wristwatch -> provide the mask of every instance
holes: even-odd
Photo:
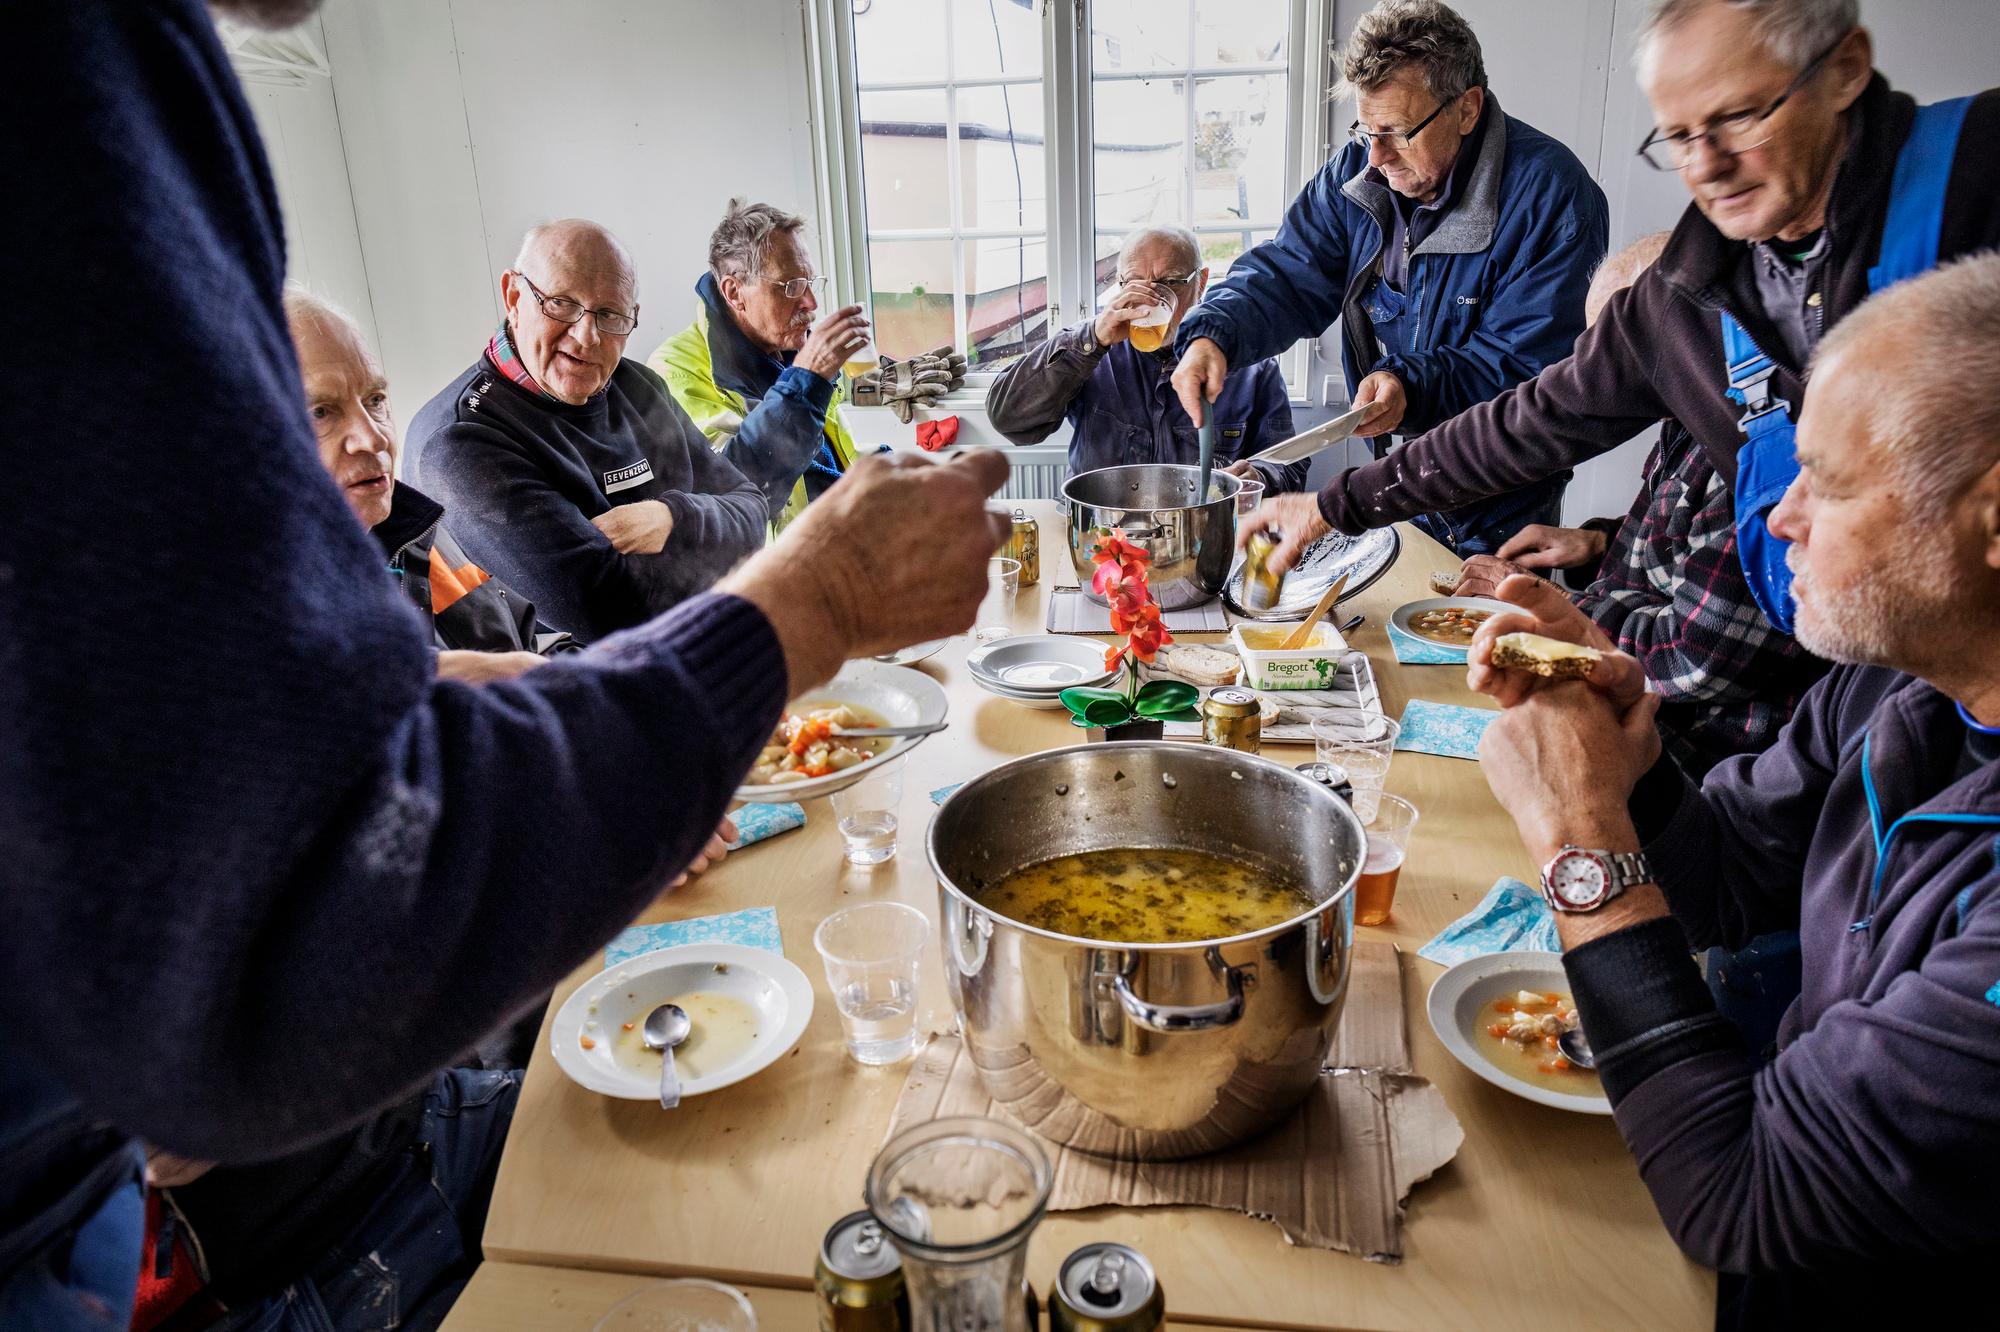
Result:
[[[1542,868],[1541,885],[1546,900],[1554,911],[1578,913],[1597,910],[1628,889],[1655,880],[1650,865],[1643,853],[1619,853],[1566,845]]]

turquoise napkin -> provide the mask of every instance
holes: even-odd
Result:
[[[1413,699],[1409,701],[1400,722],[1397,750],[1476,760],[1478,744],[1487,726],[1500,714],[1496,711]]]
[[[954,783],[931,791],[928,796],[934,804],[940,805],[964,783]]]
[[[729,815],[738,828],[739,837],[732,849],[743,847],[804,825],[806,817],[803,807],[799,803],[746,804]]]
[[[1392,622],[1387,628],[1395,659],[1401,664],[1451,664],[1464,665],[1467,661],[1467,650],[1429,641],[1404,632]]]
[[[1508,951],[1562,952],[1553,915],[1541,893],[1513,877],[1502,877],[1473,910],[1452,923],[1419,949],[1419,955],[1448,967],[1476,956]]]
[[[775,908],[758,907],[717,915],[631,927],[617,935],[606,948],[606,966],[611,967],[641,955],[684,944],[699,943],[728,943],[763,949],[782,955],[782,944]]]

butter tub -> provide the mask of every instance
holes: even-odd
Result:
[[[1242,685],[1257,691],[1320,690],[1334,689],[1347,645],[1336,627],[1323,619],[1315,628],[1307,647],[1295,650],[1277,648],[1303,623],[1238,623],[1232,630],[1232,640],[1243,663]]]

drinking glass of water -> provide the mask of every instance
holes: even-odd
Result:
[[[975,642],[983,644],[1014,636],[1013,617],[1019,589],[1020,561],[1005,557],[994,557],[989,560],[987,593],[978,611],[973,635]]]
[[[1374,820],[1400,728],[1397,722],[1376,711],[1358,708],[1341,708],[1328,711],[1314,718],[1311,724],[1318,759],[1343,773],[1353,789],[1352,808],[1365,826]]]
[[[1255,479],[1241,479],[1241,484],[1237,496],[1237,512],[1239,517],[1246,516],[1254,511],[1262,502],[1266,488],[1263,481]]]
[[[898,758],[880,766],[870,765],[870,775],[830,796],[843,840],[845,860],[857,866],[872,866],[890,860],[897,852],[897,812],[903,792],[902,759]]]
[[[823,920],[813,935],[837,1006],[850,1056],[864,1065],[889,1064],[907,1057],[914,1048],[920,958],[934,931],[923,912],[902,903],[877,901],[844,908]]]

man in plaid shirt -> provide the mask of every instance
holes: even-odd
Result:
[[[1492,556],[1474,556],[1461,568],[1458,595],[1488,595],[1509,574],[1561,570],[1578,605],[1623,650],[1638,659],[1664,701],[1657,718],[1665,745],[1684,770],[1697,778],[1721,759],[1770,747],[1805,690],[1827,667],[1769,624],[1752,597],[1738,557],[1732,496],[1699,443],[1678,422],[1668,418],[1642,472],[1640,490],[1624,520],[1595,519],[1581,529],[1527,526]],[[1669,235],[1663,232],[1643,238],[1604,263],[1587,298],[1588,320],[1659,255]]]

